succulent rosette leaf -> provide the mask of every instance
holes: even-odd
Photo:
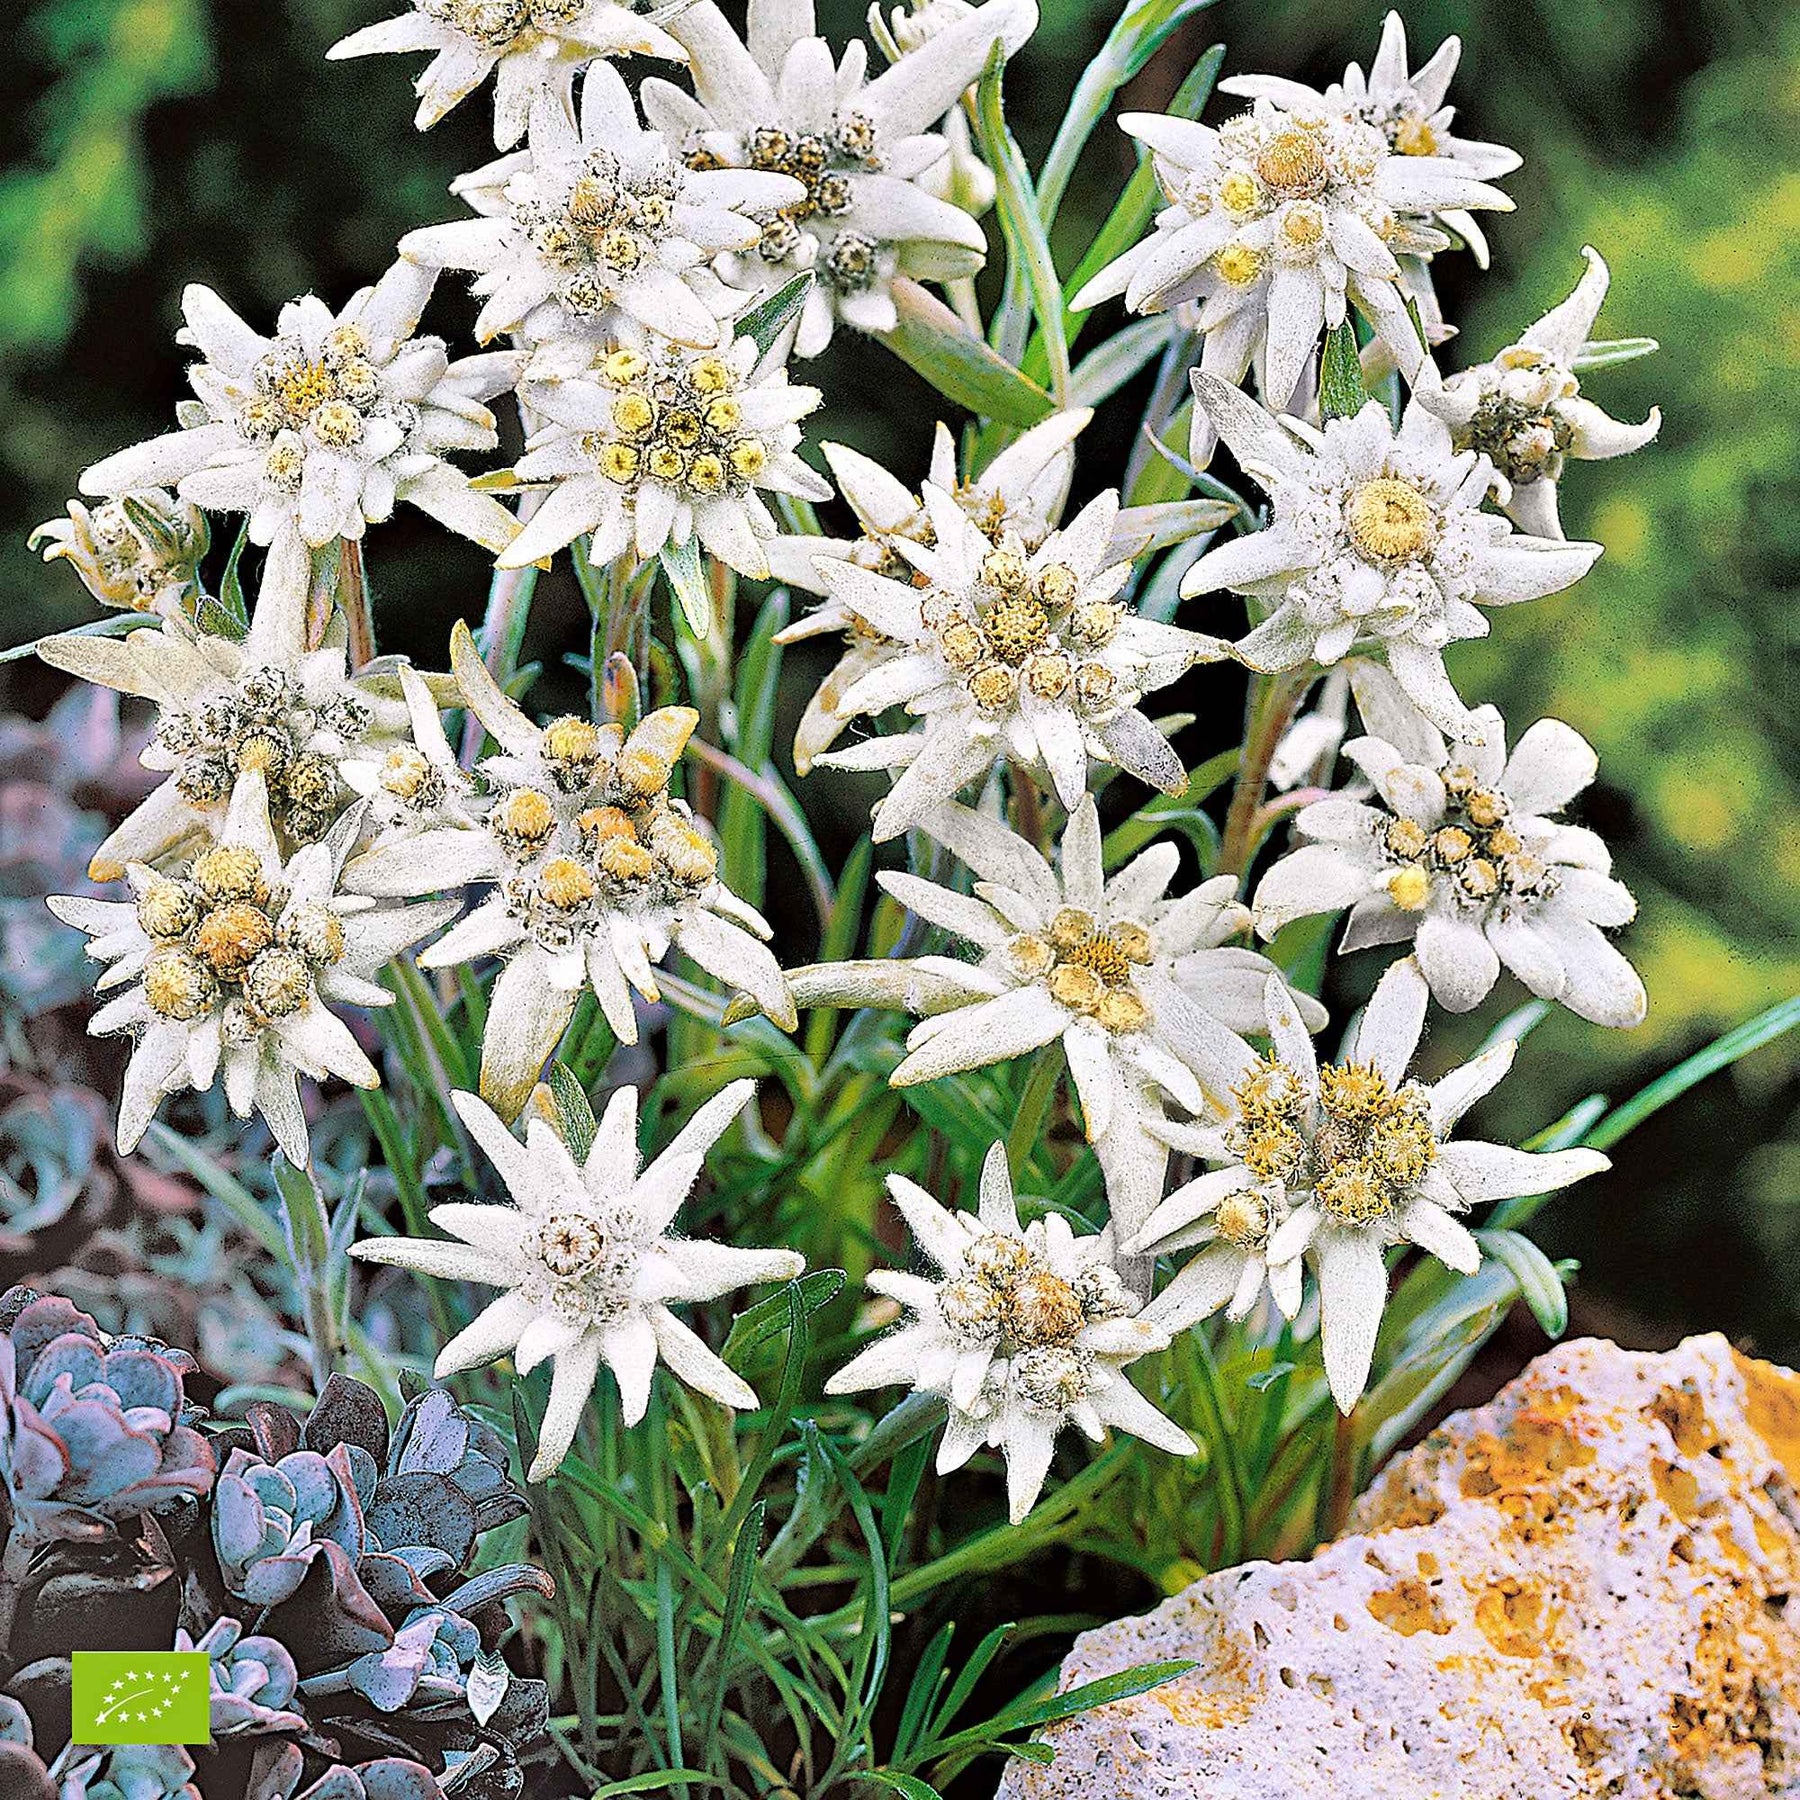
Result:
[[[0,1340],[0,1408],[4,1409],[3,1453],[13,1541],[98,1540],[138,1514],[156,1513],[205,1496],[213,1486],[216,1465],[212,1449],[190,1423],[183,1382],[196,1366],[185,1353],[126,1339],[109,1344],[92,1319],[58,1297],[42,1297],[24,1304]]]

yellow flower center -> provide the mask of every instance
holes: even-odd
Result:
[[[1363,484],[1352,493],[1344,508],[1345,527],[1355,548],[1368,560],[1396,564],[1423,556],[1435,543],[1437,518],[1431,503],[1415,486],[1399,478],[1382,476]]]
[[[1438,154],[1439,148],[1437,136],[1431,123],[1424,119],[1402,119],[1396,127],[1393,136],[1393,147],[1398,154],[1409,156],[1433,156]]]
[[[1257,279],[1263,265],[1263,254],[1253,247],[1242,243],[1230,243],[1220,250],[1214,261],[1214,265],[1222,279],[1234,287],[1248,286]]]
[[[1280,130],[1263,148],[1256,158],[1256,174],[1270,191],[1283,198],[1303,197],[1318,193],[1327,184],[1328,170],[1322,146],[1313,132],[1298,128]]]

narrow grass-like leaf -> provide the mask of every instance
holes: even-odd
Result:
[[[766,356],[782,334],[803,309],[814,280],[811,271],[802,271],[737,317],[733,327],[736,336],[750,338],[757,346],[759,358]]]
[[[992,338],[1004,359],[1015,363],[1026,346],[1029,325],[1022,302],[1027,295],[1044,345],[1050,388],[1059,405],[1069,404],[1070,368],[1060,289],[1044,221],[1030,175],[1005,119],[1002,91],[1005,50],[996,43],[976,91],[976,131],[981,152],[996,177],[996,214],[1008,252],[1006,293],[993,321]]]
[[[1558,1268],[1533,1241],[1516,1232],[1502,1228],[1477,1229],[1475,1235],[1485,1254],[1500,1262],[1512,1275],[1526,1304],[1547,1336],[1558,1339],[1567,1328],[1569,1312],[1567,1295]]]
[[[900,276],[891,285],[899,316],[897,325],[880,340],[946,398],[980,416],[1015,427],[1029,427],[1057,409],[1051,394],[1006,361],[982,339],[970,332],[953,311],[915,282]]]

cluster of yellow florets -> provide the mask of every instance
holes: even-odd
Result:
[[[1306,1141],[1303,1131],[1308,1105],[1307,1094],[1291,1070],[1276,1058],[1264,1059],[1232,1089],[1231,1099],[1236,1118],[1226,1134],[1226,1144],[1258,1181],[1287,1181],[1299,1171],[1306,1157]]]
[[[995,1358],[1009,1361],[1014,1383],[1029,1402],[1049,1410],[1062,1410],[1086,1395],[1091,1384],[1095,1358],[1078,1340],[1089,1325],[1132,1313],[1134,1305],[1110,1266],[1095,1265],[1068,1279],[1058,1274],[1029,1243],[1008,1233],[992,1232],[978,1237],[966,1252],[961,1269],[938,1290],[939,1313],[952,1336],[968,1347],[986,1346]]]
[[[1348,1225],[1369,1225],[1394,1215],[1434,1163],[1438,1147],[1423,1095],[1413,1087],[1392,1088],[1386,1077],[1370,1065],[1352,1063],[1320,1070],[1320,1120],[1311,1142],[1312,1188],[1317,1202],[1331,1218]]]
[[[1213,255],[1211,269],[1230,286],[1247,287],[1262,277],[1271,260],[1301,265],[1315,261],[1327,245],[1326,205],[1352,203],[1380,235],[1387,236],[1394,223],[1367,188],[1389,146],[1380,130],[1363,122],[1279,112],[1263,116],[1246,111],[1220,130],[1220,165],[1167,188],[1168,197],[1195,217],[1221,210],[1239,230]],[[1245,230],[1273,218],[1275,230]]]
[[[1427,557],[1438,542],[1439,510],[1417,485],[1400,477],[1383,474],[1354,488],[1345,500],[1343,511],[1344,531],[1354,549],[1363,559],[1389,568]]]
[[[1042,932],[1018,934],[1007,945],[1006,958],[1014,974],[1022,979],[1041,980],[1059,1003],[1094,1020],[1112,1033],[1128,1033],[1143,1029],[1149,1023],[1151,1010],[1133,986],[1133,971],[1154,961],[1155,945],[1149,929],[1132,921],[1102,927],[1092,914],[1077,908],[1062,908]]]
[[[1004,530],[982,561],[976,582],[963,594],[930,588],[921,598],[921,617],[935,636],[942,659],[985,713],[1007,713],[1027,688],[1039,701],[1068,703],[1088,712],[1102,712],[1116,702],[1119,686],[1116,672],[1096,656],[1114,636],[1125,609],[1114,601],[1080,602],[1082,580],[1069,565],[1054,562],[1034,571],[1023,541],[1015,531]]]
[[[196,806],[217,806],[228,800],[240,775],[254,771],[264,776],[272,821],[291,843],[306,843],[323,836],[339,809],[343,791],[332,759],[304,747],[316,729],[329,730],[347,744],[365,736],[372,720],[368,709],[349,694],[340,694],[319,709],[309,705],[291,677],[277,667],[261,666],[247,671],[232,687],[187,710],[167,710],[157,722],[157,745],[179,758],[174,780],[183,797]]]
[[[360,326],[345,323],[330,332],[316,355],[295,337],[280,338],[256,364],[252,373],[253,392],[240,408],[239,425],[250,440],[270,445],[264,473],[279,486],[297,485],[306,455],[301,433],[332,450],[349,451],[362,441],[369,419],[391,412],[378,368],[369,360],[370,340]]]
[[[156,876],[137,899],[137,922],[153,944],[142,973],[143,994],[160,1018],[190,1025],[219,1010],[226,1041],[243,1041],[276,1020],[303,1010],[313,1000],[315,972],[340,962],[345,952],[344,926],[335,912],[321,903],[287,908],[287,895],[269,885],[256,851],[242,846],[214,846],[196,858],[184,876]]]
[[[744,426],[741,396],[743,382],[727,360],[714,354],[695,357],[618,348],[601,360],[597,378],[614,393],[609,427],[585,436],[582,445],[602,477],[627,488],[649,481],[703,499],[755,484],[768,463],[769,448],[760,435]]]
[[[1442,772],[1448,802],[1443,819],[1433,829],[1405,816],[1393,818],[1379,828],[1378,846],[1392,867],[1385,881],[1393,905],[1407,912],[1423,911],[1446,888],[1459,903],[1478,906],[1538,899],[1555,890],[1556,874],[1543,859],[1528,849],[1512,822],[1512,805],[1505,792],[1483,783],[1467,765],[1453,765]]]
[[[552,32],[572,26],[584,10],[586,0],[421,0],[421,9],[429,16],[454,27],[488,52],[509,50],[527,31]]]
[[[804,185],[805,196],[789,207],[756,216],[762,230],[757,252],[767,262],[778,263],[790,258],[801,245],[803,223],[816,219],[839,219],[851,211],[855,200],[850,176],[881,167],[875,126],[867,116],[853,111],[836,117],[829,132],[794,132],[775,125],[752,130],[744,148],[750,168],[789,176]],[[873,278],[879,246],[859,232],[837,232],[819,270],[838,291],[855,291]],[[691,167],[720,167],[717,157],[698,147],[688,158]]]
[[[557,290],[562,304],[574,315],[589,318],[612,304],[620,288],[653,260],[656,246],[672,231],[682,183],[681,171],[671,160],[630,176],[611,152],[598,148],[588,154],[582,168],[558,202],[530,199],[513,206],[512,221],[540,257],[564,271]]]
[[[571,715],[544,726],[538,743],[544,785],[514,785],[499,796],[487,817],[488,830],[518,872],[504,884],[509,902],[547,944],[567,944],[590,923],[596,907],[635,900],[687,898],[707,886],[717,874],[717,851],[668,792],[672,772],[698,719],[691,709],[670,706],[648,714],[628,736],[617,723],[598,725]]]

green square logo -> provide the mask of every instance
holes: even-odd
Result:
[[[210,1659],[205,1652],[76,1652],[73,1656],[71,1741],[83,1745],[197,1745],[210,1743]]]

